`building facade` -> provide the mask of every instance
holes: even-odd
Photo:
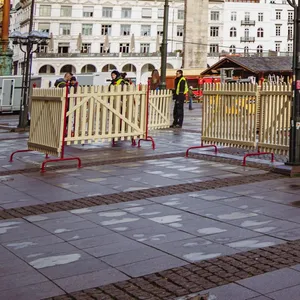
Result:
[[[141,82],[145,83],[152,70],[160,68],[160,46],[163,30],[164,1],[153,1],[113,0],[107,1],[99,0],[77,1],[73,0],[61,1],[52,1],[36,0],[33,30],[48,32],[51,38],[48,46],[39,48],[33,58],[32,71],[33,75],[48,75],[53,74],[58,76],[68,71],[75,73],[107,72],[116,69],[127,72],[130,77],[136,78],[137,83]],[[182,50],[184,11],[183,1],[172,1],[170,6],[169,19],[168,68],[181,68],[182,60],[180,53]],[[28,31],[29,13],[27,0],[23,0],[17,5],[11,30],[18,30],[22,32]],[[14,73],[19,75],[22,71],[23,53],[15,46],[14,59]]]
[[[45,0],[36,0],[34,19],[34,30],[44,31],[52,35],[48,46],[39,48],[33,56],[32,75],[44,75],[59,76],[65,72],[70,71],[77,74],[81,73],[108,72],[114,69],[127,72],[130,77],[135,78],[137,83],[145,83],[152,70],[161,66],[160,47],[163,31],[164,0],[67,0],[63,2],[59,0],[49,2]],[[293,9],[283,0],[236,0],[232,1],[212,0],[208,3],[194,0],[170,0],[168,35],[168,68],[182,68],[182,50],[187,68],[205,68],[206,64],[211,65],[226,55],[291,55],[293,47],[292,43],[293,35]],[[17,30],[23,33],[28,31],[31,0],[21,0],[15,7],[11,22],[11,31]],[[14,46],[14,74],[21,74],[24,54],[18,46]],[[184,24],[185,14],[187,20]]]

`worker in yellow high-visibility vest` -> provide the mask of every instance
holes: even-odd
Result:
[[[184,102],[186,98],[186,94],[188,93],[188,86],[186,78],[183,75],[183,71],[181,70],[177,70],[176,75],[175,84],[175,88],[173,96],[173,98],[175,101],[174,105],[173,118],[174,118],[173,123],[170,128],[181,128],[183,123],[184,115]]]

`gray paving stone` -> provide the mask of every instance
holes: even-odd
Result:
[[[48,281],[46,277],[42,275],[38,272],[34,270],[30,270],[30,271],[14,274],[8,274],[10,275],[3,274],[3,276],[0,276],[0,291],[8,290],[13,289],[17,289],[24,286],[40,283]]]
[[[253,290],[263,294],[267,294],[276,291],[281,290],[285,288],[297,285],[300,285],[300,273],[294,270],[288,268],[284,268],[279,270],[267,273],[242,280],[237,282],[239,284]],[[285,299],[290,299],[286,297]]]
[[[94,247],[92,248],[85,249],[86,252],[95,257],[101,257],[113,254],[121,253],[127,251],[138,249],[143,249],[141,248],[147,247],[146,246],[140,243],[130,240],[128,240],[128,241],[116,243],[112,243],[107,245]]]
[[[208,190],[202,191],[197,193],[198,197],[204,200],[210,201],[214,201],[223,199],[237,197],[237,194],[236,194],[232,192],[228,192],[221,190],[216,189],[214,190]]]
[[[297,300],[299,299],[300,291],[300,285],[296,285],[298,286],[291,287],[274,292],[266,295],[267,296],[271,298],[269,299],[278,300],[286,299],[291,300]]]
[[[108,245],[114,243],[120,243],[129,241],[129,239],[119,234],[115,233],[111,233],[107,235],[96,236],[77,240],[73,241],[69,241],[69,243],[77,248],[81,249],[92,248],[92,247]]]
[[[95,237],[99,236],[106,235],[113,233],[113,232],[106,228],[99,226],[90,228],[84,229],[82,229],[74,231],[66,232],[60,234],[56,234],[58,237],[66,241],[72,241],[86,238]]]
[[[118,267],[119,270],[124,273],[132,277],[137,277],[157,272],[164,270],[182,266],[186,264],[188,264],[187,263],[179,259],[169,255],[164,254],[162,256],[143,261],[134,263],[131,264]]]
[[[159,257],[163,255],[164,255],[164,253],[156,249],[149,247],[142,247],[144,248],[124,252],[110,255],[109,256],[101,257],[101,260],[114,267],[131,264],[137,262],[148,260],[152,258]]]
[[[254,185],[252,186],[247,184],[243,184],[243,185],[232,186],[228,187],[223,187],[218,190],[223,191],[240,195],[255,195],[269,191],[267,185],[264,189],[264,187],[258,187],[258,185]],[[271,187],[270,188],[271,190]]]
[[[65,294],[65,292],[54,284],[50,282],[43,282],[38,284],[23,286],[25,287],[20,287],[16,289],[5,290],[5,291],[0,292],[0,299],[19,300],[38,300],[43,299],[49,297],[54,297],[60,295]]]
[[[0,276],[14,274],[25,272],[29,272],[34,270],[33,268],[26,263],[20,259],[16,257],[17,258],[7,260],[5,261],[1,261],[0,266]],[[0,253],[1,255],[1,251]],[[1,282],[1,278],[0,280]]]
[[[129,279],[127,276],[115,269],[109,268],[103,270],[92,272],[60,279],[54,281],[59,287],[68,292],[72,292],[80,290],[85,289],[101,286]]]
[[[283,240],[267,236],[258,236],[260,237],[256,237],[249,239],[233,242],[226,245],[228,246],[239,250],[246,251],[253,249],[262,248],[276,245],[281,244],[286,242]]]
[[[43,268],[39,270],[39,271],[47,277],[52,280],[83,274],[110,268],[106,263],[101,261],[98,259],[92,257],[90,258],[77,261],[67,264],[50,267]]]
[[[288,241],[292,241],[300,239],[300,232],[299,227],[297,228],[280,231],[269,233],[267,233],[271,236]]]
[[[300,200],[300,196],[293,194],[277,191],[269,191],[271,192],[264,193],[252,194],[251,196],[257,199],[269,200],[270,201],[283,204],[288,204],[295,201],[299,201]]]
[[[208,293],[209,293],[210,297],[213,297],[213,299],[227,300],[247,300],[259,295],[259,294],[249,289],[240,286],[234,283],[232,283],[227,285],[211,289],[203,292],[203,294]]]

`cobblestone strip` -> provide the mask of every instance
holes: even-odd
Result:
[[[190,192],[194,192],[204,190],[221,188],[221,187],[238,185],[281,178],[283,177],[283,175],[272,173],[264,173],[266,174],[245,176],[223,179],[219,179],[203,182],[187,183],[163,187],[151,188],[143,190],[124,192],[106,195],[81,198],[77,199],[44,204],[40,205],[26,206],[18,208],[0,210],[0,219],[6,219],[17,218],[32,215],[62,211],[90,207],[100,205],[107,205],[117,203],[143,199],[147,198],[165,196]]]
[[[72,293],[47,299],[48,300],[127,300],[131,299],[156,300],[174,300],[176,297],[183,296],[202,291],[219,286],[225,285],[242,279],[249,278],[254,276],[292,266],[300,263],[300,240],[278,245],[217,258],[190,264],[180,267],[117,283]]]

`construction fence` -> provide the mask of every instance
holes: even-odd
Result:
[[[151,141],[154,150],[155,146],[154,140],[148,134],[149,130],[153,129],[168,128],[171,122],[170,118],[171,114],[172,94],[171,90],[149,91],[148,86],[131,86],[118,86],[113,87],[103,86],[82,86],[59,89],[34,89],[32,95],[31,124],[28,145],[28,150],[20,150],[16,152],[33,151],[37,151],[54,156],[60,157],[60,160],[66,160],[64,157],[64,146],[75,144],[88,144],[96,142],[124,140],[130,140],[135,146],[135,139],[139,139],[139,147],[141,140]]]
[[[243,148],[251,150],[258,150],[257,154],[267,153],[287,155],[289,147],[289,136],[291,109],[292,93],[292,86],[284,83],[278,84],[263,84],[261,87],[256,84],[244,83],[228,83],[226,84],[205,84],[203,94],[202,135],[201,140],[202,144],[199,148],[207,144]]]

